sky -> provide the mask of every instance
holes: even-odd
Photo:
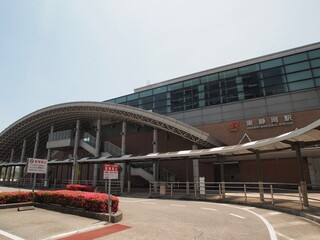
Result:
[[[320,41],[320,0],[314,0],[178,0],[0,0],[0,132],[21,118],[37,110],[57,104],[78,101],[102,101],[133,93],[134,89],[166,80],[260,56],[313,43]]]

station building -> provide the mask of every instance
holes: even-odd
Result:
[[[159,159],[155,157],[147,161],[139,162],[137,156],[184,151],[242,144],[275,137],[304,127],[320,119],[320,42],[196,73],[135,89],[134,93],[101,102],[78,102],[61,104],[48,107],[29,114],[11,125],[0,134],[0,164],[3,181],[14,177],[9,170],[16,166],[23,166],[27,158],[47,158],[51,164],[46,179],[49,183],[76,178],[91,181],[94,185],[103,180],[103,164],[117,157],[123,169],[122,179],[129,178],[123,173],[128,172],[132,186],[145,186],[151,181],[195,181],[200,176],[205,177],[206,181],[217,182],[223,180],[229,182],[254,182],[262,180],[266,182],[297,183],[301,180],[295,152],[290,150],[282,151],[262,152],[259,156],[261,163],[261,174],[257,173],[256,154],[246,155],[233,155],[223,159],[224,170],[222,178],[219,154],[193,159],[188,157],[184,159],[178,158]],[[320,184],[320,143],[316,141],[302,149],[302,158],[306,183]],[[79,163],[77,170],[72,166]]]

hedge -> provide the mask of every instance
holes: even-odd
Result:
[[[108,194],[98,193],[90,193],[86,192],[76,191],[60,190],[62,191],[39,191],[34,193],[34,202],[49,204],[58,204],[62,206],[69,207],[81,208],[85,210],[90,211],[104,213],[108,213]],[[10,193],[0,193],[0,204],[13,203],[25,202],[32,201],[32,192],[12,192]],[[111,211],[115,213],[118,211],[119,199],[113,195],[112,197]]]
[[[19,202],[28,202],[32,201],[32,193],[30,192],[22,192],[18,191],[20,192],[6,192],[0,193],[0,204],[21,203]]]
[[[67,184],[69,185],[66,185],[66,190],[74,191],[78,191],[93,192],[94,190],[93,186],[89,185],[72,184],[71,184]]]

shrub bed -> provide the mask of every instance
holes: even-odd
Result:
[[[60,191],[39,191],[34,193],[34,202],[49,204],[58,204],[62,206],[69,207],[81,208],[88,211],[103,213],[108,213],[108,194],[98,193],[89,193],[78,191],[74,191],[62,190]],[[13,203],[25,202],[32,201],[32,192],[12,192],[10,193],[0,193],[0,204]],[[111,211],[115,213],[118,211],[119,199],[113,195],[112,197]]]
[[[66,190],[74,191],[78,191],[93,192],[94,190],[93,186],[89,185],[72,184],[71,184],[67,184],[69,185],[66,185]]]
[[[15,203],[28,202],[32,201],[32,193],[30,192],[3,192],[5,193],[0,193],[0,204],[6,204]]]

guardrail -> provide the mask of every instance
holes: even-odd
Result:
[[[149,197],[156,197],[181,198],[221,200],[228,200],[236,202],[249,202],[260,203],[262,202],[267,204],[278,205],[291,204],[293,208],[301,209],[302,210],[306,207],[313,207],[320,208],[320,186],[316,185],[308,185],[307,201],[308,205],[306,205],[301,185],[288,183],[273,183],[251,182],[174,182],[151,182],[149,186]]]

